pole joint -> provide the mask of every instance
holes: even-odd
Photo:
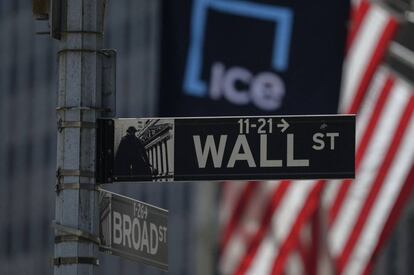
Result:
[[[96,184],[86,183],[57,183],[56,186],[56,190],[55,188],[56,193],[60,193],[63,190],[82,190],[95,191],[99,191],[99,190]]]
[[[93,106],[63,106],[59,107],[56,107],[56,111],[93,111],[106,112],[111,111],[110,109],[106,108],[97,107]]]
[[[66,31],[61,31],[61,34],[90,34],[94,35],[103,36],[103,32],[102,31],[86,30],[64,30]]]
[[[95,244],[100,245],[101,242],[99,237],[92,234],[88,232],[68,226],[55,222],[52,222],[52,227],[58,231],[67,234],[61,235],[59,235],[55,237],[55,243],[66,242],[76,241],[82,239],[83,241],[95,243]]]
[[[66,265],[81,264],[88,264],[98,266],[99,264],[99,259],[95,257],[58,257],[53,259],[53,264],[56,266]]]
[[[58,122],[58,131],[61,132],[65,128],[92,128],[90,129],[97,128],[97,127],[95,122],[77,121],[62,121],[61,118]]]
[[[95,176],[95,172],[93,171],[88,171],[65,169],[58,168],[56,172],[57,184],[56,182],[55,190],[58,194],[63,190],[81,190],[98,191],[98,186],[97,186],[93,183],[63,183],[62,180],[63,177],[79,177],[94,178]]]
[[[95,172],[93,171],[80,170],[72,169],[64,169],[58,168],[58,169],[56,173],[56,177],[59,179],[66,176],[79,177],[95,178]]]
[[[62,49],[57,52],[58,54],[58,55],[69,52],[80,52],[80,53],[84,52],[91,53],[95,53],[100,54],[104,56],[109,57],[110,55],[107,50],[103,49],[102,50],[83,48],[64,48],[66,49]]]

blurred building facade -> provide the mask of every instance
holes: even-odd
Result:
[[[57,67],[56,44],[46,35],[36,37],[35,32],[45,30],[37,27],[32,18],[30,0],[2,0],[0,5],[0,117],[2,133],[0,140],[0,274],[52,274],[53,240],[53,231],[50,226],[54,216],[55,198],[54,192],[56,161],[56,121],[55,116],[57,80]],[[122,117],[144,117],[156,115],[156,109],[159,69],[158,64],[160,40],[160,0],[123,0],[108,2],[106,22],[106,47],[116,49],[118,53],[117,84],[117,116]],[[168,274],[214,274],[214,221],[218,210],[209,202],[214,201],[216,194],[214,188],[199,184],[175,184],[156,183],[149,185],[126,184],[110,187],[110,190],[165,208],[169,210],[169,254],[170,270]],[[374,274],[414,274],[414,263],[411,259],[414,249],[414,203],[411,201],[386,248],[380,255]],[[161,274],[159,270],[112,256],[101,254],[98,274]],[[408,0],[401,3],[411,6]]]
[[[24,1],[0,1],[0,50],[1,54],[0,79],[0,86],[1,124],[4,128],[0,141],[1,154],[0,169],[1,181],[0,204],[0,274],[48,274],[49,268],[50,251],[52,247],[52,241],[50,223],[54,210],[54,173],[56,147],[54,130],[56,125],[54,112],[56,80],[56,61],[53,44],[45,39],[39,39],[34,35],[35,29],[32,18],[30,2]]]

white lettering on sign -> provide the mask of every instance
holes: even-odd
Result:
[[[200,136],[196,134],[193,138],[199,168],[205,168],[209,154],[211,154],[213,161],[214,167],[217,168],[221,167],[225,147],[227,139],[227,135],[221,135],[219,145],[217,150],[214,140],[214,138],[212,135],[208,135],[206,141],[204,148],[202,150],[201,145]]]
[[[283,161],[281,160],[268,160],[267,157],[267,135],[261,135],[260,138],[261,138],[260,143],[263,146],[260,146],[260,167],[282,167],[283,165]]]
[[[325,138],[325,136],[329,138],[329,146],[330,150],[335,150],[335,138],[340,136],[339,133],[335,132],[336,133],[325,133],[327,134],[319,133],[315,133],[313,136],[314,145],[311,147],[315,150],[321,150],[325,149],[325,144],[326,142],[324,138]]]
[[[117,212],[113,212],[113,239],[114,243],[119,244],[123,243],[122,242],[122,226],[121,221],[122,223],[122,218],[121,214]]]
[[[150,223],[150,236],[157,236],[156,238],[152,238],[150,244],[150,254],[155,255],[157,253],[158,249],[158,231],[156,225],[152,223]]]
[[[131,218],[127,215],[124,214],[123,217],[123,246],[126,246],[131,247]],[[127,245],[126,243],[127,241]]]
[[[141,245],[140,250],[143,251],[144,245],[146,248],[146,252],[149,253],[149,247],[148,232],[147,225],[146,221],[143,221],[143,225]]]
[[[142,219],[146,219],[148,215],[148,206],[145,205],[140,203],[134,203],[134,216]]]
[[[135,250],[139,250],[140,249],[141,233],[141,226],[139,222],[139,219],[133,219],[132,229],[133,233],[132,236],[133,242],[133,246]]]
[[[251,167],[256,167],[256,165],[246,137],[246,135],[238,135],[237,139],[233,148],[227,167],[229,168],[233,168],[235,164],[236,161],[247,161],[250,168]],[[243,152],[240,152],[241,148]]]
[[[304,167],[309,166],[309,160],[307,159],[295,159],[294,156],[294,134],[287,134],[287,166],[290,167]]]
[[[156,224],[134,217],[114,211],[113,212],[113,243],[119,245],[149,254],[154,255],[158,253],[159,243],[167,243],[167,227],[163,226],[157,226]]]
[[[283,160],[268,159],[268,135],[266,134],[260,135],[260,141],[259,162],[256,162],[253,155],[246,135],[242,134],[237,136],[237,138],[233,147],[226,167],[229,168],[233,168],[238,161],[246,161],[249,167],[256,167],[256,163],[259,163],[260,167],[283,167]],[[205,168],[207,164],[210,154],[212,159],[214,168],[222,168],[225,149],[227,144],[228,136],[221,134],[218,147],[215,143],[216,142],[213,135],[208,135],[204,147],[201,143],[201,139],[199,135],[194,135],[193,138],[196,156],[199,168]],[[310,165],[309,159],[299,159],[295,158],[294,141],[294,134],[287,134],[287,143],[286,166],[289,167],[305,167]],[[335,135],[331,135],[331,141],[334,140]]]
[[[269,72],[262,72],[255,76],[248,70],[242,67],[232,67],[227,70],[222,63],[214,63],[211,70],[210,93],[211,98],[217,100],[221,98],[222,96],[230,102],[237,105],[248,105],[251,101],[254,105],[263,110],[270,111],[278,109],[281,105],[285,92],[285,86],[283,80],[276,74]]]

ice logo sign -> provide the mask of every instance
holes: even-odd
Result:
[[[290,8],[244,1],[228,0],[194,0],[191,23],[191,34],[183,85],[183,89],[186,95],[200,98],[207,97],[214,100],[224,99],[234,105],[246,105],[251,104],[264,111],[275,111],[281,106],[285,92],[285,84],[282,78],[274,72],[283,72],[288,69],[293,20],[293,13]],[[273,41],[271,47],[272,51],[269,60],[269,67],[274,71],[264,71],[254,72],[242,66],[230,66],[219,60],[210,60],[210,78],[209,83],[202,79],[203,66],[206,62],[203,57],[206,46],[206,31],[208,20],[208,11],[214,11],[226,15],[231,15],[274,24]],[[262,55],[262,52],[250,52],[251,58]]]

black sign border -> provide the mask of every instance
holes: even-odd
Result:
[[[114,178],[113,172],[114,162],[114,154],[113,150],[114,140],[114,128],[115,120],[125,118],[119,118],[115,119],[97,119],[98,128],[97,141],[97,161],[96,165],[97,177],[97,182],[104,184],[118,182],[126,182],[147,183],[152,181],[136,181],[134,177],[125,176]],[[255,174],[254,177],[243,177],[243,180],[280,180],[284,179],[289,180],[314,180],[347,179],[351,179],[355,178],[355,168],[353,170],[341,173],[306,173],[302,174],[281,172],[279,173],[271,173]],[[274,115],[252,116],[220,116],[190,117],[170,117],[148,118],[136,118],[139,119],[171,119],[175,120],[188,119],[210,119],[233,118],[281,118],[320,117],[321,119],[325,117],[333,117],[342,118],[346,121],[353,120],[354,124],[354,133],[355,131],[355,122],[356,116],[353,114],[325,114],[321,115]],[[218,173],[216,179],[214,174],[202,175],[188,175],[174,175],[174,181],[180,182],[184,181],[188,182],[195,181],[212,181],[235,180],[241,180],[234,178],[234,174],[226,176]],[[313,174],[314,178],[310,179],[305,175]],[[353,147],[355,155],[355,141],[354,139]],[[252,175],[247,173],[245,175]]]
[[[113,181],[114,154],[113,150],[114,136],[114,119],[97,119],[97,131],[96,142],[97,146],[96,155],[96,181],[101,184],[106,183],[112,183]]]

